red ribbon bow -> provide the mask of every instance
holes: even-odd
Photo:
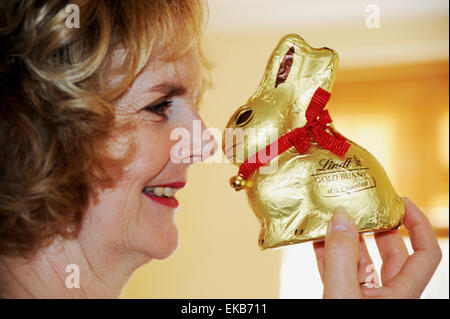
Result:
[[[327,110],[323,110],[330,98],[331,94],[322,88],[318,87],[314,94],[306,111],[306,116],[307,122],[303,127],[297,128],[284,135],[249,158],[240,165],[238,175],[246,179],[255,171],[260,167],[264,165],[293,146],[297,149],[299,153],[303,153],[307,151],[311,142],[311,135],[316,142],[324,148],[339,156],[344,156],[350,146],[345,138],[332,129],[328,124],[333,122]],[[276,154],[270,154],[271,145],[276,143],[277,149]]]

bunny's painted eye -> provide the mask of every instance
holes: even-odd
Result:
[[[248,108],[247,109],[243,109],[236,115],[235,120],[235,125],[238,126],[243,126],[249,122],[252,119],[253,115],[253,110]]]

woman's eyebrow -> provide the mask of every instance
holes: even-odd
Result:
[[[185,87],[179,84],[171,82],[166,82],[159,84],[151,88],[150,89],[151,92],[156,92],[164,94],[166,97],[179,96],[183,95],[186,91]]]

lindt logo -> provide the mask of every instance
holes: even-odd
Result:
[[[334,170],[334,169],[343,168],[348,168],[352,167],[352,165],[356,167],[360,167],[362,166],[361,161],[358,157],[354,156],[353,157],[349,157],[344,160],[346,161],[336,161],[336,162],[330,159],[321,159],[319,162],[319,166],[320,164],[321,168],[318,168],[317,171]]]

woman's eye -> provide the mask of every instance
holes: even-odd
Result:
[[[147,111],[151,112],[166,119],[167,117],[167,112],[171,105],[172,105],[172,101],[165,100],[165,101],[154,103],[145,107],[144,110]]]

